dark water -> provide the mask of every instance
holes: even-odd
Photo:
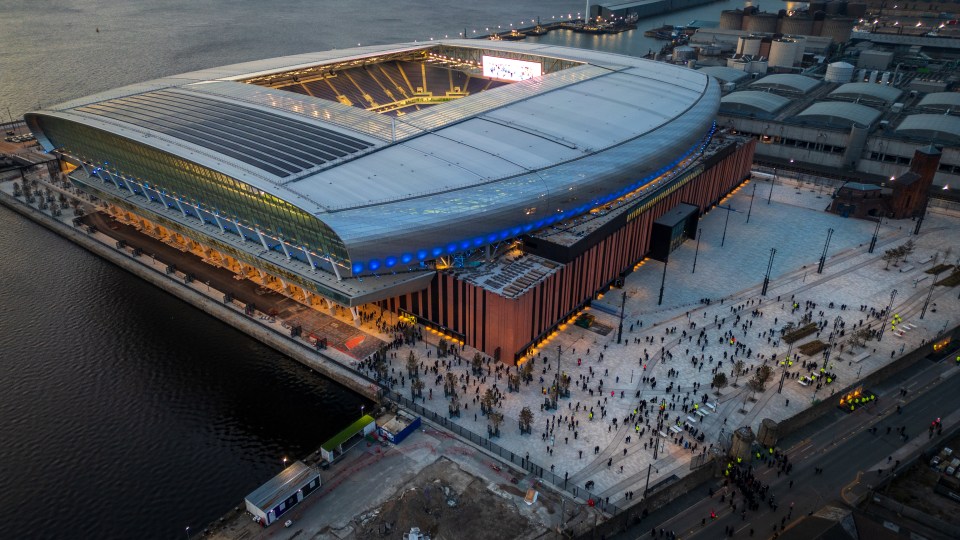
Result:
[[[282,457],[301,457],[358,415],[363,400],[249,338],[4,208],[0,208],[0,508],[5,509],[1,538],[179,538],[188,524],[195,531],[241,501],[243,496],[282,468]],[[4,32],[0,36],[0,116],[17,115],[36,107],[151,78],[235,62],[303,52],[372,44],[419,40],[529,21],[583,10],[583,2],[522,0],[463,3],[430,0],[358,1],[147,0],[0,0]],[[641,55],[660,44],[642,36],[642,30],[665,22],[679,24],[695,19],[718,20],[719,10],[743,4],[730,0],[640,22],[640,30],[615,36],[587,36],[555,31],[539,41]]]

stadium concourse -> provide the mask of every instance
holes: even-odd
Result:
[[[583,496],[586,482],[593,482],[590,492],[622,508],[630,492],[639,501],[651,466],[650,485],[690,472],[690,458],[717,444],[728,445],[733,429],[750,425],[756,434],[761,419],[784,420],[819,400],[838,399],[834,392],[867,375],[960,322],[956,288],[936,287],[923,320],[919,317],[933,277],[923,271],[934,266],[933,257],[954,265],[960,252],[960,215],[930,212],[918,237],[911,236],[914,221],[884,221],[876,253],[866,253],[875,223],[848,219],[822,212],[829,200],[810,185],[781,177],[773,187],[771,204],[767,204],[770,182],[759,182],[756,201],[749,207],[753,184],[748,184],[724,201],[738,212],[731,215],[723,248],[721,241],[726,212],[717,209],[703,218],[700,247],[691,239],[670,256],[663,306],[656,305],[663,265],[649,260],[627,278],[623,344],[617,345],[617,329],[621,290],[614,289],[593,302],[602,307],[587,310],[612,331],[605,336],[569,323],[535,355],[534,381],[517,392],[507,391],[506,372],[515,369],[487,362],[480,378],[471,375],[470,361],[475,351],[465,347],[459,362],[451,356],[437,360],[438,335],[424,331],[426,342],[397,348],[389,361],[397,392],[411,395],[406,360],[410,350],[418,357],[425,386],[420,404],[444,417],[449,410],[440,378],[448,372],[471,380],[459,400],[466,405],[454,422],[485,437],[489,421],[480,411],[478,399],[488,388],[499,391],[498,409],[506,418],[494,442],[559,476],[569,478],[567,489]],[[802,384],[799,377],[820,371],[803,367],[809,361],[821,365],[822,355],[802,356],[795,347],[781,394],[777,389],[789,345],[780,340],[779,328],[798,322],[806,314],[826,327],[796,344],[817,338],[827,343],[837,317],[841,317],[845,336],[837,336],[827,372],[833,375],[831,384]],[[849,344],[853,330],[863,325],[878,329],[893,288],[899,291],[891,311],[901,316],[903,335],[888,330],[880,342],[869,340],[864,348]],[[561,371],[572,375],[571,397],[559,399],[559,410],[542,410],[544,387],[549,387],[556,372],[559,346]],[[913,238],[918,248],[907,261],[885,271],[882,252]],[[774,368],[766,388],[752,402],[746,384],[761,364]],[[653,437],[659,403],[667,402],[664,450],[653,460]],[[771,247],[777,249],[768,296],[759,294]],[[535,414],[531,433],[523,436],[518,428],[520,412],[526,406]],[[823,275],[815,271],[829,228],[834,230]],[[718,392],[711,385],[715,371],[726,373],[730,385]],[[704,441],[669,428],[690,421]],[[737,378],[731,371],[736,360],[744,361],[745,373]],[[654,401],[634,419],[628,419],[641,401]],[[693,412],[694,403],[709,414],[703,418]],[[678,443],[680,435],[690,448]]]

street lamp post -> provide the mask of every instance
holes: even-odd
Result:
[[[882,214],[878,219],[876,227],[869,246],[868,253],[873,253],[878,239],[879,230],[882,223]]]
[[[878,341],[882,340],[886,326],[888,318],[892,309],[894,302],[896,296],[898,292],[897,289],[893,289],[891,293],[890,300],[886,310],[885,309],[885,314],[880,330],[877,340]]]
[[[692,273],[695,273],[697,260],[698,256],[700,241],[702,234],[702,227],[698,228],[696,245],[695,256],[693,263]]]
[[[187,525],[185,530],[186,538],[189,540],[190,535],[189,534],[190,527],[188,526]]]
[[[283,457],[282,460],[283,464],[283,468],[286,469],[286,464],[288,460],[288,458],[287,457]]]
[[[822,274],[825,263],[830,242],[834,229],[829,227],[826,240],[823,251],[821,257],[819,261],[817,273]]]
[[[770,255],[762,289],[762,296],[766,296],[770,280],[770,276],[774,259],[776,252],[776,248],[771,248]]]
[[[757,185],[758,184],[754,183],[753,190],[751,196],[750,203],[748,209],[748,213],[746,221],[746,223],[749,223],[751,215],[752,209],[752,205],[755,197]]]
[[[662,303],[665,287],[665,280],[669,258],[667,257],[664,261],[664,266],[661,283],[659,294],[658,305],[661,305]]]
[[[768,202],[767,200],[768,206],[771,202],[773,189],[776,179],[777,175],[777,170],[775,167],[774,172],[774,176],[771,180],[770,191],[768,195]]]
[[[625,301],[626,297],[626,293],[624,290],[622,293],[621,307],[619,325],[618,329],[617,342],[619,344],[621,343],[623,326],[624,314]]]

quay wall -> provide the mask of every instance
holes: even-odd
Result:
[[[20,201],[6,193],[0,192],[0,204],[71,241],[136,276],[235,328],[351,390],[375,402],[380,402],[379,387],[372,381],[320,352],[292,340],[285,334],[264,326],[247,316],[177,281],[169,276],[142,264],[125,253],[108,246],[88,236],[85,232],[67,225]]]

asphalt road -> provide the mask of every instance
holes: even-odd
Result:
[[[755,512],[747,512],[745,520],[740,514],[741,506],[734,513],[728,503],[721,503],[719,490],[710,498],[706,492],[691,493],[649,516],[643,522],[616,538],[648,538],[652,527],[676,533],[679,538],[723,538],[726,526],[733,526],[736,531],[734,537],[748,538],[753,528],[755,538],[769,538],[782,521],[786,528],[828,503],[843,507],[840,490],[856,481],[861,470],[860,481],[866,484],[881,477],[876,471],[878,465],[886,465],[886,458],[906,444],[896,431],[903,425],[912,442],[917,436],[925,443],[928,439],[927,427],[934,418],[947,416],[960,408],[960,396],[954,377],[960,370],[944,360],[936,364],[922,359],[918,365],[886,384],[872,389],[879,399],[872,405],[850,414],[838,410],[781,441],[778,446],[785,451],[793,465],[792,474],[777,476],[777,469],[760,465],[755,468],[755,476],[770,487],[769,495],[773,495],[779,507],[776,513],[765,503]],[[823,474],[814,475],[814,467],[823,467]],[[711,509],[719,515],[715,521],[709,518]],[[903,399],[899,395],[901,387],[909,392]],[[867,430],[874,426],[878,427],[876,436]],[[902,413],[895,412],[898,404],[902,406]],[[795,505],[792,512],[787,513],[791,503]],[[890,435],[885,434],[888,426],[892,427]],[[883,474],[890,474],[887,465]],[[790,479],[795,485],[789,488]]]

